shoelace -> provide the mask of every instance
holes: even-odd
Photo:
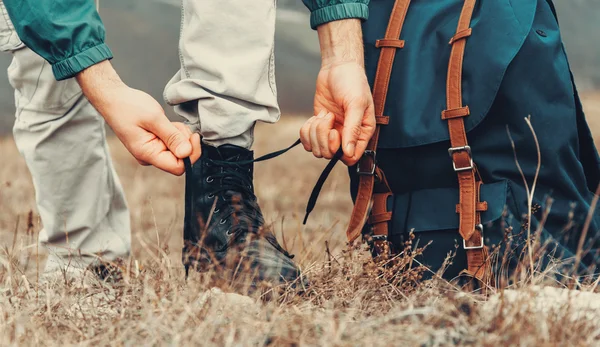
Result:
[[[252,184],[245,175],[236,170],[253,163],[265,161],[279,156],[289,151],[301,143],[300,138],[290,146],[281,150],[270,153],[253,160],[234,162],[215,160],[207,160],[208,164],[228,168],[230,170],[223,170],[219,173],[211,175],[211,179],[222,179],[223,181],[220,185],[209,193],[209,195],[215,195],[221,192],[231,191],[241,191],[255,202],[256,198],[252,190]],[[323,186],[334,167],[339,162],[343,155],[341,147],[329,162],[318,179],[312,191],[307,204],[305,217],[302,224],[306,224],[310,214],[314,209]],[[184,162],[186,172],[191,172],[192,168],[191,160],[185,157]],[[186,174],[186,183],[190,184],[191,175]],[[254,204],[250,204],[252,210],[257,211],[258,205]],[[232,211],[225,218],[231,217],[236,212]],[[186,206],[190,203],[186,201]],[[227,180],[227,184],[223,182]]]

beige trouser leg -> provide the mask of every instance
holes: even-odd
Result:
[[[9,81],[15,90],[16,119],[13,131],[15,141],[31,173],[36,193],[36,201],[43,225],[39,240],[49,253],[49,259],[46,265],[46,271],[52,271],[65,266],[79,267],[86,266],[100,256],[107,260],[128,256],[130,249],[130,219],[122,188],[113,168],[107,146],[103,120],[83,95],[75,79],[58,82],[54,78],[50,65],[32,51],[21,44],[6,16],[0,16],[0,50],[12,52],[13,61],[8,70]]]
[[[250,1],[228,0],[183,0],[181,37],[179,46],[181,66],[180,70],[167,85],[164,95],[166,101],[175,107],[176,112],[187,119],[191,127],[202,134],[204,142],[216,146],[227,143],[250,148],[253,140],[253,129],[256,122],[261,121],[272,123],[277,121],[279,117],[274,72],[275,0],[254,0]]]

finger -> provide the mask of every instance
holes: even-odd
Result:
[[[330,152],[334,154],[337,152],[341,145],[341,136],[338,130],[334,129],[333,129],[329,132],[328,139],[328,143]]]
[[[189,127],[183,123],[181,122],[172,122],[173,125],[185,134],[191,136],[193,133]]]
[[[166,172],[179,176],[185,172],[185,168],[183,160],[174,156],[172,152],[166,149],[165,151],[158,153],[153,161],[152,165]]]
[[[352,158],[355,156],[355,152],[358,139],[361,134],[361,125],[363,116],[364,116],[366,107],[359,107],[361,106],[349,106],[345,113],[344,124],[342,132],[342,144],[344,153],[346,157]]]
[[[148,130],[150,131],[160,138],[171,152],[178,158],[182,159],[190,156],[192,152],[192,146],[189,140],[190,136],[187,132],[181,130],[166,118],[166,116],[159,117],[157,121],[151,123]]]
[[[201,149],[201,139],[199,133],[193,133],[189,127],[183,123],[179,122],[173,122],[174,125],[180,130],[186,134],[190,136],[189,140],[192,147],[192,152],[189,157],[192,164],[196,162],[200,157],[202,152]]]
[[[317,129],[319,125],[322,121],[322,118],[317,117],[312,123],[310,129],[310,141],[313,155],[317,158],[322,158],[321,148],[320,147],[317,133]]]
[[[321,155],[325,158],[330,159],[334,156],[330,150],[329,142],[329,138],[330,132],[333,128],[335,120],[335,116],[331,113],[328,113],[315,125],[316,129],[316,133],[317,139]]]
[[[347,158],[345,162],[350,165],[353,165],[358,162],[364,153],[372,136],[373,136],[376,128],[376,124],[374,112],[374,108],[371,106],[365,110],[361,126],[361,133],[356,145],[355,152],[353,157]]]
[[[181,175],[185,170],[183,160],[175,156],[166,146],[163,141],[158,138],[154,138],[154,139],[144,144],[141,150],[141,155],[139,156],[139,160],[146,162],[162,170],[175,175]]]
[[[300,138],[304,148],[307,152],[311,152],[312,148],[310,142],[310,130],[312,122],[317,118],[315,117],[310,117],[305,123],[300,130]]]
[[[140,160],[138,160],[136,159],[139,164],[143,166],[149,166],[152,165],[144,161]]]
[[[196,133],[195,133],[191,135],[190,141],[192,145],[192,153],[190,156],[190,160],[193,165],[199,158],[200,158],[202,153],[201,146],[201,139],[200,134]]]

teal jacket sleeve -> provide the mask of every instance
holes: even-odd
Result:
[[[112,53],[105,43],[105,30],[93,0],[3,0],[10,18],[22,42],[45,59],[51,64],[56,80],[62,80],[72,77],[88,67],[108,59],[112,59]]]
[[[352,18],[358,18],[364,20],[368,19],[369,10],[368,5],[370,0],[302,0],[311,12],[310,24],[313,29],[316,29],[319,25],[338,20]]]

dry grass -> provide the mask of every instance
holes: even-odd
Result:
[[[34,194],[26,168],[10,139],[0,139],[0,236],[3,240],[0,251],[0,345],[7,345],[271,345],[418,345],[423,346],[456,345],[493,346],[515,344],[525,346],[549,345],[556,346],[600,344],[599,299],[594,293],[539,288],[530,285],[493,295],[489,300],[462,292],[438,279],[415,285],[416,272],[404,273],[392,284],[369,263],[369,256],[361,249],[346,250],[344,230],[351,207],[345,168],[337,167],[325,188],[307,226],[302,226],[301,222],[309,193],[325,162],[314,159],[299,148],[280,158],[256,165],[257,194],[267,219],[313,282],[311,289],[301,296],[287,290],[270,301],[219,292],[196,274],[186,283],[180,262],[181,236],[183,213],[183,178],[172,177],[150,168],[140,168],[119,143],[112,138],[111,148],[131,209],[134,246],[130,270],[120,286],[97,283],[84,287],[62,281],[41,287],[36,286],[36,235],[41,226],[35,211]],[[258,130],[256,149],[258,155],[292,144],[302,120],[298,118],[287,118],[275,126],[261,126]],[[588,97],[585,106],[599,107],[600,97]],[[600,115],[600,108],[588,117],[594,122]]]

